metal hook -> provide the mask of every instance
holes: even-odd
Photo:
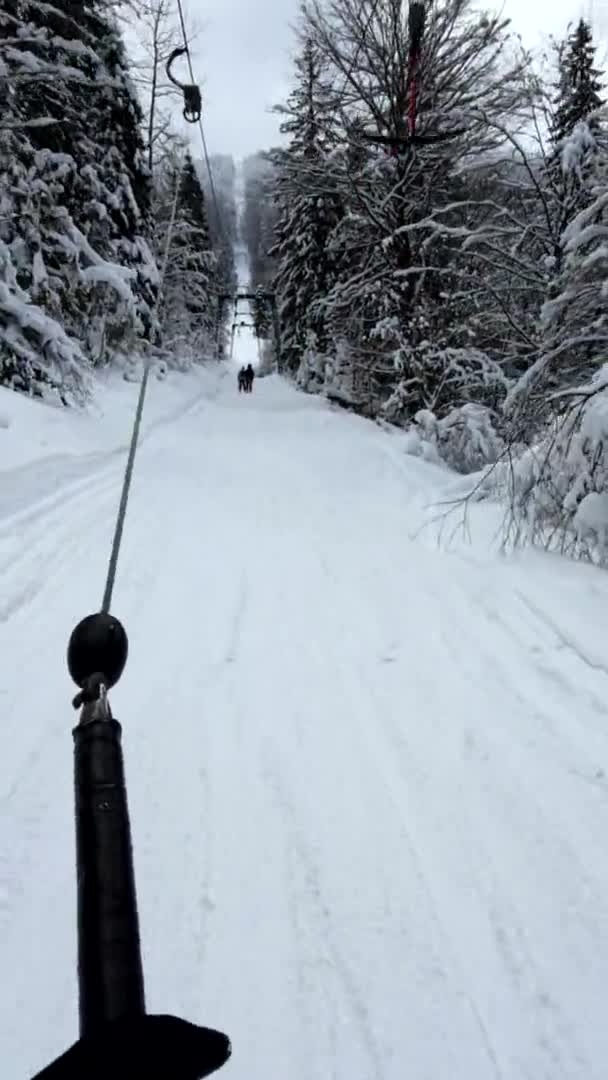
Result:
[[[171,67],[177,58],[189,52],[187,46],[174,48],[167,61],[166,66],[166,73],[169,80],[182,91],[184,99],[183,117],[189,123],[196,123],[201,119],[202,107],[202,100],[200,88],[195,84],[183,84],[174,77],[171,71]]]

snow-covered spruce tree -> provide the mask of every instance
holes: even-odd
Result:
[[[13,160],[2,158],[0,182],[12,205],[12,215],[6,215],[3,238],[14,262],[18,257],[18,285],[32,301],[58,320],[67,333],[78,341],[83,354],[95,363],[107,361],[116,351],[130,349],[150,328],[156,269],[145,239],[149,193],[141,158],[140,112],[127,77],[124,50],[110,13],[100,3],[59,0],[52,7],[30,0],[11,0],[3,9],[0,30],[3,39],[7,84],[15,115]],[[41,116],[50,122],[40,125]]]
[[[197,166],[199,178],[205,195],[209,230],[211,244],[217,260],[217,291],[231,295],[236,290],[237,278],[234,254],[237,237],[237,216],[235,192],[235,182],[236,172],[233,158],[229,155],[211,155],[209,162],[211,178],[205,162],[199,162]]]
[[[321,55],[310,38],[305,38],[295,62],[295,85],[285,104],[276,108],[282,116],[281,131],[290,137],[287,149],[275,152],[273,160],[276,170],[275,196],[278,210],[274,245],[270,253],[277,266],[273,285],[276,296],[282,343],[282,364],[294,374],[300,370],[301,383],[308,388],[308,362],[314,354],[324,355],[328,344],[324,319],[318,304],[324,299],[332,284],[332,269],[329,239],[342,211],[339,199],[328,189],[325,177],[328,158],[336,143],[337,137],[332,109],[332,96]]]
[[[207,358],[213,353],[217,302],[218,273],[217,260],[211,248],[205,196],[189,151],[180,157],[174,150],[171,161],[157,171],[155,206],[156,241],[155,248],[159,264],[165,267],[165,271],[160,308],[160,345],[170,362],[182,367]]]
[[[151,180],[145,161],[142,131],[142,112],[129,77],[127,59],[123,42],[111,14],[111,5],[89,0],[91,45],[96,47],[96,58],[90,57],[90,73],[96,92],[91,95],[86,119],[94,139],[82,145],[80,173],[84,180],[81,227],[90,243],[104,258],[129,272],[133,300],[117,289],[114,276],[106,277],[99,271],[89,276],[94,284],[89,315],[92,333],[99,329],[99,353],[94,337],[90,336],[90,350],[95,360],[108,361],[116,351],[131,351],[141,340],[150,340],[155,331],[154,310],[158,280],[157,270],[147,239],[150,232]]]
[[[66,282],[48,270],[44,260],[44,232],[55,228],[60,231],[66,224],[64,217],[53,201],[53,183],[45,184],[43,189],[48,199],[44,213],[33,212],[30,202],[23,213],[29,190],[29,178],[23,155],[27,140],[18,137],[16,131],[0,131],[0,384],[30,395],[43,396],[52,395],[65,404],[82,400],[87,390],[87,362],[78,341],[67,333],[63,326],[62,309]],[[14,227],[18,215],[21,236]]]
[[[546,304],[543,313],[546,351],[558,352],[557,370],[553,370],[553,379],[561,391],[572,383],[589,379],[600,362],[608,358],[603,356],[608,346],[608,129],[595,128],[594,134],[585,122],[581,121],[573,130],[563,148],[564,170],[575,169],[582,176],[581,155],[585,157],[586,205],[567,226],[562,237],[564,252],[563,268],[558,281],[559,289],[557,297]]]
[[[534,408],[538,408],[540,395],[545,397],[554,390],[562,391],[591,378],[608,344],[608,321],[606,301],[608,297],[608,132],[596,126],[593,132],[585,121],[580,121],[562,145],[562,167],[566,184],[571,190],[578,187],[580,210],[564,228],[560,238],[561,258],[560,269],[542,313],[543,347],[540,359],[528,376],[529,393]]]
[[[211,182],[206,168],[201,170],[201,179],[209,208],[209,225],[211,237],[223,230],[226,237],[232,244],[236,243],[238,232],[237,212],[235,191],[236,179],[236,168],[233,156],[226,154],[212,154],[209,158],[209,162],[215,198],[211,189]],[[221,224],[215,220],[218,210],[221,216]]]
[[[252,286],[256,287],[260,285],[269,286],[276,271],[275,261],[269,254],[273,245],[273,237],[276,224],[276,206],[273,199],[274,168],[271,154],[258,153],[246,158],[243,164],[244,182],[244,204],[241,225],[241,233],[248,250]]]
[[[554,295],[558,287],[557,278],[561,270],[563,250],[562,236],[576,214],[586,206],[593,197],[590,191],[590,177],[595,170],[596,140],[602,133],[600,110],[603,104],[600,71],[594,67],[594,48],[591,27],[581,18],[575,31],[565,40],[554,46],[558,69],[558,77],[550,124],[550,152],[548,162],[548,170],[556,216],[556,227],[559,236],[553,265],[554,277],[550,294]]]
[[[251,306],[256,337],[260,339],[267,339],[271,338],[273,332],[272,319],[272,313],[268,298],[268,294],[263,286],[258,286],[255,291],[253,302]]]
[[[595,49],[591,27],[584,19],[580,19],[575,29],[566,40],[557,46],[558,74],[557,92],[554,103],[555,111],[551,129],[551,135],[554,145],[559,149],[563,140],[571,135],[576,125],[583,120],[587,122],[592,131],[598,129],[600,121],[597,114],[604,102],[602,76],[600,70],[595,67]]]
[[[73,222],[65,209],[66,191],[74,181],[75,162],[66,154],[38,153],[32,137],[46,127],[49,138],[61,139],[57,120],[51,114],[43,88],[52,81],[57,95],[66,94],[64,64],[51,59],[42,64],[34,50],[44,48],[46,35],[41,26],[23,22],[21,5],[14,2],[5,4],[0,14],[0,98],[3,112],[0,121],[0,383],[23,392],[40,395],[55,392],[63,402],[82,397],[86,386],[86,360],[77,341],[64,330],[65,315],[77,275],[65,252]]]

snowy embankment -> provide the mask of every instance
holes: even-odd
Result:
[[[202,374],[151,384],[146,435],[138,458],[115,595],[115,610],[131,635],[128,669],[111,697],[124,731],[149,1006],[227,1030],[235,1049],[224,1076],[240,1080],[346,1080],[604,1080],[608,1045],[603,1003],[608,974],[606,832],[608,825],[608,663],[605,652],[608,576],[539,552],[503,560],[490,545],[500,520],[496,507],[472,506],[469,538],[438,545],[438,524],[421,527],[460,481],[402,452],[403,438],[299,393],[274,377],[258,381],[252,395],[237,395],[233,379]],[[67,1045],[76,1033],[75,927],[70,696],[63,653],[73,623],[99,604],[125,452],[136,387],[112,387],[102,397],[104,415],[96,420],[1,396],[11,424],[0,433],[0,584],[0,701],[4,748],[0,763],[0,950],[3,1077],[23,1080]],[[19,426],[36,444],[19,450]]]
[[[52,494],[55,487],[80,474],[84,477],[126,451],[130,437],[139,384],[115,372],[110,372],[97,379],[97,395],[86,408],[69,410],[18,394],[0,386],[0,510],[3,514],[21,499],[24,505],[31,501],[32,487],[41,493]],[[187,373],[168,372],[160,381],[153,368],[150,386],[161,385],[159,392],[150,392],[142,422],[142,439],[158,425],[176,421],[183,411],[194,406],[205,397],[217,393],[219,385],[215,369],[196,368]],[[24,469],[20,475],[13,470]]]

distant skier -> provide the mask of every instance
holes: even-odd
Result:
[[[252,392],[254,377],[254,370],[250,362],[244,370],[245,378],[245,390],[250,393]]]
[[[247,378],[246,369],[243,365],[238,373],[238,386],[239,392],[247,391]]]

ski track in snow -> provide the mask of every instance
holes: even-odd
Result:
[[[547,557],[500,559],[482,542],[445,551],[421,525],[449,478],[435,467],[401,454],[398,439],[359,418],[336,412],[273,378],[259,379],[251,396],[238,395],[231,376],[150,426],[138,455],[113,605],[131,636],[128,669],[111,699],[123,725],[149,1010],[174,1012],[230,1033],[235,1053],[224,1074],[236,1079],[344,1080],[601,1080],[608,1054],[603,1001],[608,972],[608,875],[604,856],[608,811],[608,660],[603,652],[607,575]],[[60,455],[0,475],[0,701],[5,746],[0,769],[0,959],[4,973],[3,1058],[6,1080],[25,1079],[74,1041],[77,1027],[71,728],[75,720],[64,662],[67,639],[75,621],[99,605],[125,459],[122,446],[102,454]],[[484,536],[494,528],[485,505],[475,510]]]

